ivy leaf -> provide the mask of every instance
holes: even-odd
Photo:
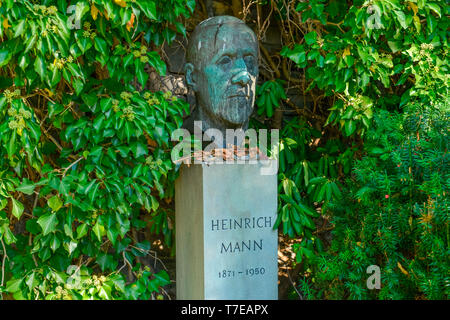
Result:
[[[406,29],[407,28],[405,12],[396,10],[394,11],[402,28]]]
[[[86,224],[82,224],[77,227],[77,239],[79,239],[83,237],[87,234],[88,229],[88,225]]]
[[[345,132],[347,136],[349,136],[353,134],[355,132],[356,128],[355,122],[352,120],[348,120],[350,121],[346,121],[344,126],[345,128]]]
[[[22,203],[17,200],[16,201],[13,197],[12,199],[11,197],[13,206],[12,209],[12,214],[19,220],[24,211],[24,207]]]
[[[37,221],[37,223],[41,226],[43,233],[44,236],[50,233],[55,231],[58,224],[58,220],[56,214],[52,212],[44,215],[40,217]]]
[[[83,1],[79,1],[78,3],[77,1],[75,12],[75,21],[81,21],[82,18],[84,14],[88,12],[90,8],[87,2]]]
[[[306,52],[302,50],[304,49],[299,47],[298,47],[287,56],[297,64],[299,64],[303,63],[306,59]]]
[[[161,286],[164,286],[170,283],[169,275],[168,275],[166,271],[163,270],[159,272],[154,274],[155,280],[156,278],[159,282],[160,287]]]
[[[135,158],[137,158],[143,155],[147,155],[148,151],[147,146],[144,144],[140,142],[136,142],[131,145],[131,150],[133,153]]]
[[[315,31],[313,31],[309,32],[309,33],[304,36],[306,37],[304,37],[307,44],[310,45],[316,42],[317,35]]]
[[[78,243],[74,241],[69,241],[71,242],[65,243],[63,245],[64,249],[69,253],[70,256],[77,247]]]
[[[24,179],[24,180],[20,186],[18,187],[16,187],[16,191],[18,191],[24,193],[28,195],[32,195],[34,191],[35,187],[35,186],[30,180],[26,179]]]
[[[38,281],[37,280],[35,276],[36,272],[32,272],[27,278],[25,282],[30,291],[31,291],[34,286],[36,286]]]
[[[7,64],[10,60],[12,56],[12,54],[10,50],[6,49],[2,49],[1,51],[0,49],[0,67],[1,67]]]
[[[106,56],[107,52],[107,44],[105,40],[99,37],[95,37],[95,41],[94,45],[95,49],[101,53],[105,54]]]
[[[441,10],[438,4],[434,3],[426,3],[426,6],[433,11],[439,16],[440,19],[441,17]]]
[[[35,33],[28,41],[26,45],[26,47],[24,51],[24,53],[26,53],[33,48],[34,45],[37,39],[37,35]]]
[[[7,224],[2,224],[4,225],[0,227],[0,231],[3,235],[4,240],[5,238],[5,243],[9,245],[16,242],[17,240],[17,239],[12,232]]]
[[[136,69],[136,75],[139,82],[142,86],[146,86],[145,85],[147,81],[149,76],[148,75],[145,71],[143,67],[140,67]]]
[[[50,243],[50,247],[53,252],[54,252],[60,247],[61,243],[58,237],[54,234]]]
[[[23,34],[25,25],[25,21],[27,21],[24,19],[22,20],[16,25],[15,29],[14,38],[16,38]]]
[[[114,270],[117,265],[117,263],[114,259],[112,255],[104,253],[100,253],[102,254],[99,254],[96,261],[98,265],[99,265],[102,271],[104,271],[107,269]]]
[[[63,204],[59,197],[57,196],[52,196],[47,202],[49,206],[52,210],[52,211],[56,212],[57,211],[61,208]]]
[[[149,19],[157,20],[157,13],[156,6],[155,2],[146,0],[142,1],[138,1],[137,3],[138,5],[144,13]]]
[[[41,79],[41,81],[43,81],[45,73],[45,66],[43,58],[39,55],[36,58],[34,65],[34,70],[37,72]]]
[[[397,52],[401,50],[401,44],[402,46],[401,42],[397,41],[388,41],[388,44],[393,53]]]
[[[100,242],[102,240],[102,236],[104,232],[104,228],[97,220],[97,222],[92,229],[92,230],[97,237],[97,238]]]
[[[5,289],[7,292],[14,293],[20,290],[20,287],[23,281],[23,278],[19,278],[21,279],[13,279],[9,280],[6,284],[6,289]]]

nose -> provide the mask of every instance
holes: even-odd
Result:
[[[235,71],[237,71],[234,75],[231,80],[233,84],[237,84],[242,86],[246,86],[250,81],[251,79],[249,74],[247,70],[247,67],[245,63],[242,59],[238,59],[236,67],[237,67]]]

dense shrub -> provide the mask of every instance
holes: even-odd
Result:
[[[181,124],[181,116],[187,105],[169,93],[145,91],[149,68],[164,75],[166,67],[156,50],[165,41],[170,43],[178,32],[185,33],[181,18],[191,16],[195,2],[189,0],[151,1],[103,1],[2,1],[0,9],[1,22],[0,65],[1,88],[0,105],[0,247],[2,259],[0,294],[10,293],[17,299],[67,299],[92,298],[97,299],[150,298],[159,292],[159,287],[170,283],[166,271],[157,273],[150,267],[142,264],[140,258],[149,254],[150,245],[139,233],[153,218],[152,229],[163,232],[169,245],[173,232],[170,201],[173,195],[174,167],[170,159],[169,138],[171,132]]]
[[[316,111],[327,114],[326,122],[320,122],[320,132],[311,127],[298,129],[298,135],[283,130],[280,179],[286,195],[279,195],[287,204],[279,207],[283,231],[292,236],[294,232],[302,236],[302,241],[293,248],[297,251],[296,261],[302,264],[299,289],[307,298],[396,299],[413,298],[440,299],[448,297],[448,205],[446,201],[448,193],[448,62],[448,7],[440,1],[338,1],[313,0],[295,3],[296,16],[291,7],[291,17],[298,17],[298,22],[289,24],[293,31],[304,33],[304,41],[291,41],[280,53],[292,60],[299,70],[303,70],[308,93],[324,102]],[[317,207],[331,227],[318,229],[294,213],[307,210],[298,207],[298,202]],[[366,268],[371,265],[381,266],[382,291],[369,291],[366,285]],[[320,238],[326,235],[323,231],[333,228],[331,246],[323,252]],[[288,170],[283,170],[283,152],[290,163]],[[311,230],[299,229],[299,223]],[[305,119],[314,122],[313,115]]]
[[[255,127],[281,128],[280,144],[279,199],[277,225],[282,233],[301,240],[294,244],[299,283],[297,290],[304,298],[448,298],[448,129],[448,8],[444,1],[408,0],[340,1],[336,0],[264,0],[243,5],[233,0],[233,12],[253,24],[260,40],[271,22],[280,28],[283,48],[278,52],[269,52],[261,42],[261,75],[257,95],[257,111],[250,124]],[[1,274],[0,293],[4,298],[49,299],[137,299],[160,298],[161,287],[169,283],[168,275],[143,264],[142,257],[151,254],[149,241],[143,241],[141,230],[160,232],[170,247],[174,232],[173,209],[173,183],[177,173],[170,159],[170,133],[180,125],[188,104],[167,93],[146,91],[149,70],[165,75],[166,67],[159,54],[162,44],[174,40],[176,33],[186,34],[183,22],[193,14],[195,0],[151,0],[7,1],[0,4],[0,241]],[[369,291],[366,285],[366,268],[374,263],[382,268],[382,290]],[[304,103],[294,102],[289,94],[296,89]],[[332,228],[332,240],[327,236]]]
[[[374,115],[375,124],[368,134],[365,145],[366,155],[355,163],[352,176],[347,179],[342,199],[331,206],[335,228],[331,247],[327,254],[317,259],[320,267],[317,278],[318,282],[314,287],[320,291],[319,297],[361,299],[373,298],[386,299],[447,299],[449,292],[448,255],[449,213],[448,208],[449,178],[449,143],[448,126],[450,111],[448,101],[427,106],[416,104],[407,105],[403,113],[380,111]],[[365,271],[369,265],[378,265],[381,271],[381,290],[368,290],[366,280],[369,276]]]

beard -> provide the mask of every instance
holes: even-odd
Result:
[[[226,125],[234,127],[239,127],[246,123],[251,114],[253,110],[253,97],[236,96],[232,97],[229,97],[220,101],[217,107],[217,115]]]
[[[196,95],[198,101],[206,120],[210,123],[210,127],[237,129],[246,125],[253,110],[255,97],[254,92],[254,86],[250,85],[243,87],[235,85],[225,87],[220,84],[218,85],[208,85],[207,91],[199,92],[203,94]]]

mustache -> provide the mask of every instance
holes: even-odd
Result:
[[[244,87],[237,87],[239,88],[233,87],[235,88],[232,87],[229,89],[225,91],[224,96],[225,98],[240,97],[250,98],[254,95],[253,94],[249,85],[248,85]]]

